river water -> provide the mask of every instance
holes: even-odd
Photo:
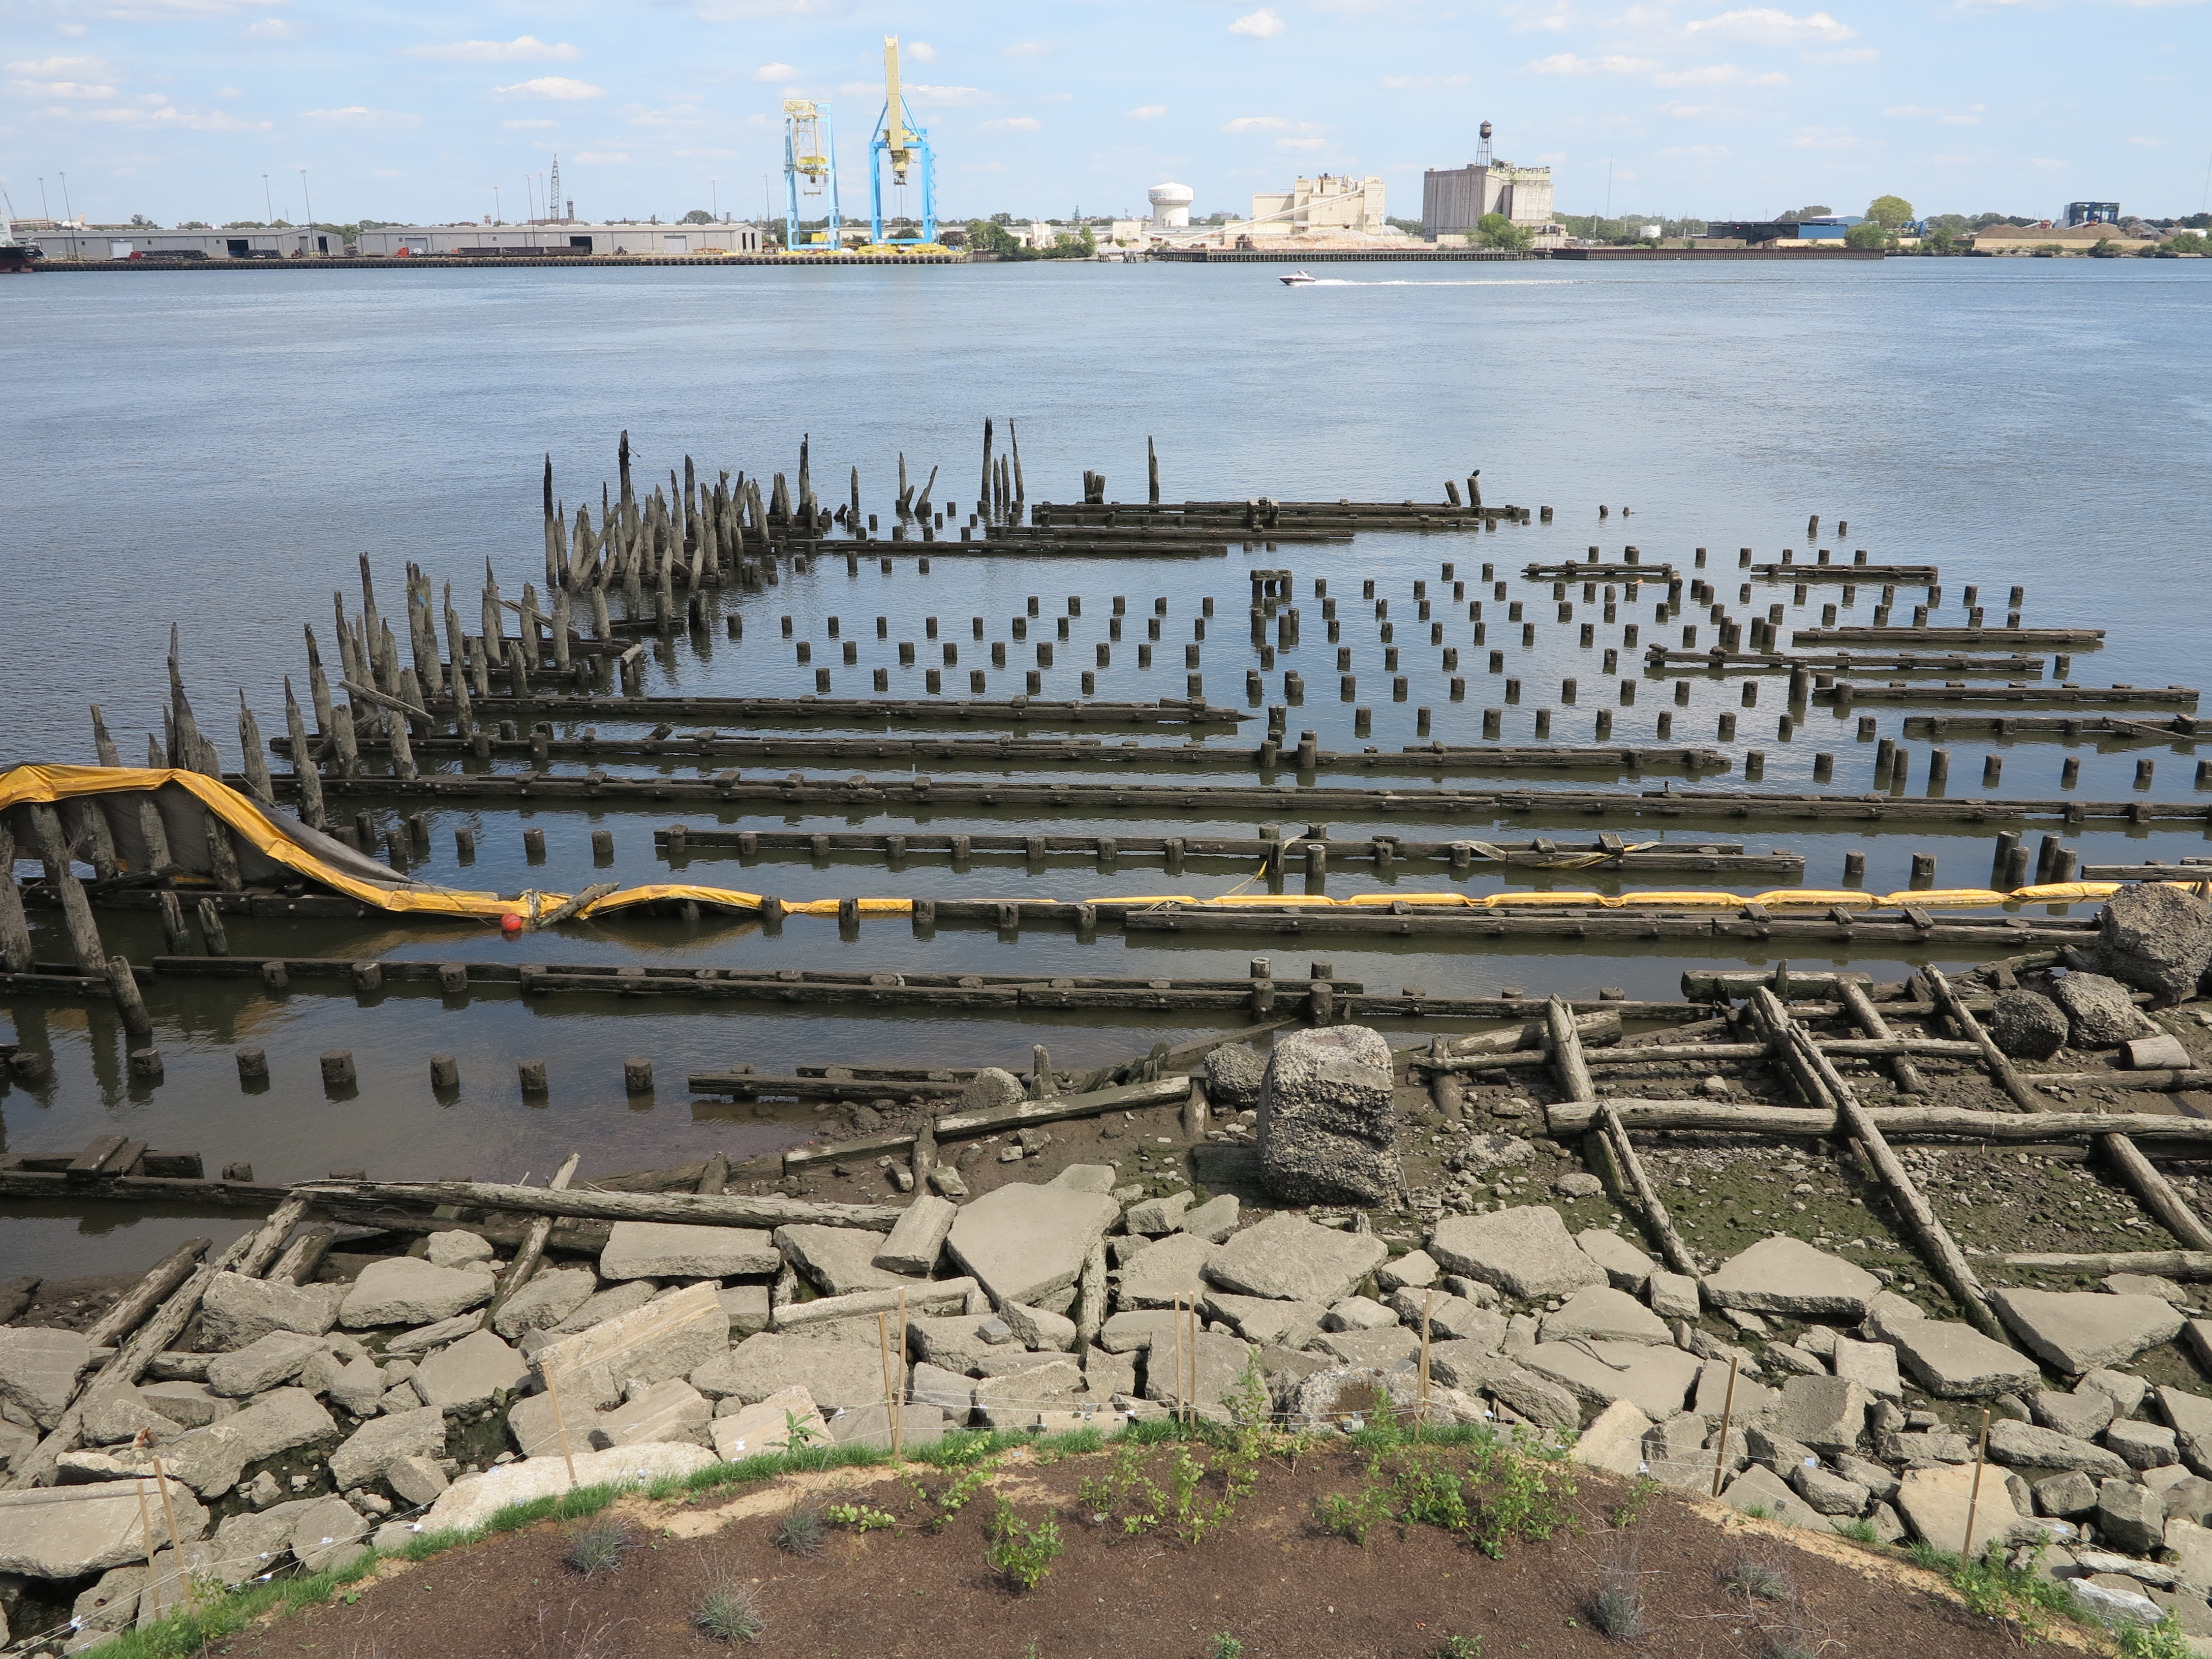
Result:
[[[1527,649],[1480,575],[1636,544],[1647,564],[1694,557],[1738,617],[1778,602],[1802,626],[1837,590],[1761,584],[1741,603],[1735,550],[1809,560],[1808,514],[1838,556],[1942,567],[1938,623],[1960,624],[1969,583],[1997,620],[2018,584],[2028,625],[2106,628],[2104,648],[2075,653],[2078,684],[2197,684],[2209,634],[2188,562],[2208,520],[2212,266],[2200,262],[1906,260],[1845,264],[1314,266],[1328,283],[1286,290],[1270,266],[1012,265],[939,268],[55,274],[0,285],[0,361],[18,395],[0,549],[0,760],[89,760],[92,702],[133,759],[158,721],[172,623],[202,721],[234,765],[237,694],[281,731],[283,682],[369,555],[389,613],[410,559],[450,582],[466,617],[488,560],[509,598],[542,572],[538,468],[550,451],[564,501],[596,500],[627,428],[647,483],[673,467],[794,472],[804,432],[822,495],[840,501],[858,465],[866,508],[888,515],[901,453],[916,482],[941,467],[937,500],[973,504],[984,416],[1016,423],[1030,501],[1077,499],[1085,467],[1106,473],[1109,498],[1143,500],[1147,436],[1160,451],[1164,498],[1431,499],[1479,466],[1486,500],[1555,507],[1554,524],[1172,561],[966,560],[939,548],[930,574],[829,560],[761,593],[721,596],[745,638],[661,653],[648,690],[802,694],[825,662],[843,696],[887,665],[905,693],[939,658],[921,617],[963,648],[951,695],[994,641],[1010,645],[990,694],[1013,692],[1072,595],[1084,600],[1042,693],[1072,696],[1121,595],[1129,612],[1100,697],[1179,696],[1202,599],[1219,601],[1201,661],[1212,701],[1244,706],[1246,567],[1293,570],[1304,642],[1279,661],[1308,683],[1291,723],[1336,750],[1412,744],[1422,708],[1443,742],[1475,743],[1485,706],[1522,742],[1547,708],[1555,741],[1587,741],[1603,708],[1620,741],[1650,741],[1664,712],[1678,741],[1765,755],[1769,788],[1810,787],[1815,753],[1833,754],[1836,787],[1865,788],[1873,747],[1822,708],[1782,740],[1778,683],[1747,710],[1740,680],[1695,679],[1687,705],[1650,679],[1623,706],[1639,651],[1607,673],[1540,585],[1512,582],[1540,635]],[[105,1011],[28,1002],[6,1011],[15,1039],[53,1054],[53,1083],[0,1094],[6,1149],[55,1151],[112,1129],[285,1179],[365,1164],[376,1176],[520,1176],[580,1146],[586,1174],[771,1147],[799,1131],[690,1100],[680,1074],[747,1059],[764,1072],[828,1060],[1024,1065],[1035,1041],[1066,1065],[1103,1064],[1174,1033],[1128,1020],[728,1013],[480,998],[465,1018],[432,995],[289,996],[160,984],[151,994],[167,1080],[134,1087]],[[501,945],[471,927],[233,925],[234,952],[1235,976],[1267,942],[866,929],[858,941],[796,919],[771,938],[750,923],[629,923]],[[666,878],[649,833],[675,815],[640,806],[536,813],[550,842],[544,866],[526,863],[515,812],[438,812],[421,875],[480,889]],[[1475,954],[1409,939],[1314,951],[1372,989],[1672,992],[1685,957],[1539,940]],[[828,862],[694,858],[690,878],[784,894],[1093,895],[1165,890],[1157,866]],[[2054,795],[2062,757],[2081,757],[2082,799],[2126,798],[2141,755],[2156,757],[2155,799],[2194,793],[2189,748],[1952,741],[1952,793]],[[0,1216],[0,1272],[137,1265],[205,1219],[137,1213],[36,1216]],[[1938,852],[1943,885],[1987,880],[1987,837],[1959,830],[1811,833],[1751,826],[1724,839],[1802,854],[1808,885],[1835,884],[1846,849],[1867,853],[1870,890],[1902,886],[1912,852]],[[2202,855],[2201,829],[2081,835],[2085,862]],[[1425,580],[1469,686],[1455,702],[1412,593]],[[1335,595],[1358,690],[1343,699],[1312,580]],[[362,1095],[332,1103],[313,1079],[315,1053],[353,1048]],[[1507,705],[1463,605],[1477,599],[1524,693]],[[1493,834],[1403,811],[1336,836]],[[1394,700],[1368,581],[1389,604],[1410,693]],[[268,1093],[240,1091],[231,1048],[266,1045],[277,1074]],[[659,1096],[626,1103],[614,1065],[624,1053],[656,1059]],[[150,923],[108,913],[110,942],[141,960],[163,948]],[[434,1102],[422,1073],[432,1051],[462,1055],[461,1100]],[[517,1056],[548,1058],[553,1096],[528,1106],[513,1084]],[[882,828],[892,819],[775,813],[751,827]],[[937,812],[931,829],[1009,829],[1005,815]],[[1540,814],[1516,826],[1583,837],[1602,824]],[[1156,599],[1168,604],[1152,668],[1134,661]],[[1253,834],[1231,819],[1175,822],[1170,834]],[[1525,872],[1452,883],[1472,890],[1539,884]],[[1205,895],[1243,878],[1226,869],[1171,884]],[[591,866],[591,829],[616,831],[612,868]],[[1355,871],[1330,878],[1334,894],[1391,884]],[[478,830],[477,860],[459,862],[450,830]],[[1031,595],[1042,601],[1027,643],[1009,639]],[[1322,781],[1459,785],[1462,775]],[[1985,751],[2005,757],[2002,783],[1978,784]]]

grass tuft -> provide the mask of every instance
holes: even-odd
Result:
[[[1639,1588],[1632,1574],[1620,1571],[1609,1571],[1589,1598],[1589,1614],[1592,1625],[1602,1633],[1617,1639],[1633,1641],[1642,1638],[1645,1626]]]
[[[726,1644],[757,1641],[767,1626],[756,1589],[748,1583],[730,1573],[719,1574],[702,1598],[693,1621],[704,1634]]]
[[[601,1572],[617,1571],[633,1543],[628,1527],[612,1516],[599,1516],[586,1519],[571,1529],[564,1558],[570,1569],[588,1578]]]
[[[1242,1659],[1245,1646],[1240,1639],[1226,1632],[1215,1634],[1208,1646],[1206,1659]]]
[[[1778,1568],[1747,1557],[1739,1557],[1722,1570],[1721,1579],[1723,1588],[1743,1597],[1747,1601],[1780,1602],[1787,1601],[1794,1595],[1794,1586],[1788,1576]]]
[[[818,1553],[823,1545],[827,1524],[821,1502],[810,1495],[797,1498],[775,1529],[772,1538],[776,1546],[789,1553],[808,1558]]]
[[[1433,1652],[1433,1659],[1480,1659],[1482,1644],[1479,1637],[1455,1634],[1446,1638]]]

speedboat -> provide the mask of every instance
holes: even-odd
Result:
[[[1317,280],[1304,270],[1301,270],[1293,273],[1281,276],[1279,280],[1285,286],[1313,285]]]

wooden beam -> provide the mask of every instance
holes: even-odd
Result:
[[[2116,1133],[2164,1139],[2212,1148],[2212,1121],[2154,1114],[2043,1113],[2032,1115],[1929,1107],[1860,1108],[1864,1119],[1887,1134],[1948,1136],[1971,1141],[2027,1144],[2084,1139]],[[1632,1131],[1710,1131],[1824,1139],[1848,1132],[1833,1109],[1772,1105],[1733,1105],[1711,1101],[1608,1097],[1604,1103],[1589,1100],[1561,1103],[1545,1109],[1552,1134],[1564,1137],[1587,1133],[1595,1121],[1600,1103],[1613,1107]]]
[[[299,1184],[294,1190],[306,1202],[332,1199],[430,1208],[447,1205],[461,1210],[499,1211],[615,1221],[629,1220],[769,1228],[791,1224],[821,1224],[889,1231],[902,1212],[900,1206],[813,1202],[781,1197],[724,1194],[616,1193],[586,1190],[557,1191],[504,1184],[466,1182],[408,1183],[327,1181]]]

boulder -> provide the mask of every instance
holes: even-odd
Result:
[[[1657,1266],[1644,1251],[1612,1231],[1590,1227],[1575,1236],[1577,1247],[1605,1272],[1613,1288],[1632,1293],[1642,1293]]]
[[[1864,1433],[1870,1396],[1857,1382],[1835,1376],[1796,1376],[1784,1381],[1770,1419],[1774,1431],[1821,1453],[1836,1454],[1855,1450]]]
[[[208,1284],[198,1314],[202,1346],[210,1352],[240,1349],[273,1333],[285,1331],[318,1336],[330,1329],[349,1289],[343,1284],[297,1285],[272,1282],[228,1272],[216,1274]]]
[[[365,1354],[360,1358],[336,1366],[325,1392],[330,1402],[359,1419],[374,1416],[387,1388],[380,1368],[373,1358]]]
[[[2124,985],[2102,975],[2073,972],[2058,981],[2052,992],[2053,1000],[2068,1014],[2071,1027],[2070,1042],[2075,1048],[2110,1048],[2152,1029],[2147,1018],[2135,1006]]]
[[[2148,1556],[2161,1547],[2166,1522],[2162,1498],[2129,1478],[2106,1478],[2100,1482],[2094,1522],[2100,1539],[2130,1554]]]
[[[410,1382],[427,1406],[451,1411],[477,1407],[523,1388],[530,1379],[530,1367],[520,1353],[490,1330],[478,1330],[422,1360]]]
[[[2041,1384],[2041,1371],[2033,1359],[1961,1322],[1922,1319],[1894,1322],[1888,1339],[1896,1348],[1903,1370],[1929,1393],[1942,1399],[1985,1399],[2001,1393],[2031,1390]]]
[[[444,1455],[447,1444],[445,1413],[433,1406],[420,1409],[383,1416],[366,1423],[332,1453],[330,1464],[332,1484],[341,1492],[366,1485],[382,1477],[390,1466],[399,1459],[418,1455],[434,1459]]]
[[[1200,1307],[1204,1319],[1230,1324],[1245,1340],[1261,1346],[1297,1349],[1304,1347],[1318,1334],[1326,1310],[1321,1304],[1240,1296],[1217,1291],[1206,1291]],[[1166,1334],[1171,1343],[1172,1330]]]
[[[1419,1353],[1420,1344],[1418,1334],[1395,1324],[1386,1328],[1323,1333],[1310,1344],[1312,1348],[1348,1365],[1388,1369],[1403,1361],[1412,1361]]]
[[[504,1507],[569,1491],[572,1481],[562,1457],[528,1458],[455,1480],[438,1498],[422,1521],[424,1533],[475,1528]],[[612,1485],[643,1488],[659,1480],[684,1478],[713,1464],[716,1455],[703,1448],[673,1442],[574,1455],[574,1484],[583,1486]]]
[[[258,1511],[249,1510],[231,1515],[221,1522],[211,1539],[214,1572],[228,1587],[234,1587],[268,1570],[286,1554],[297,1519],[314,1500],[295,1500]]]
[[[1835,1343],[1831,1362],[1834,1376],[1857,1382],[1870,1395],[1879,1398],[1894,1400],[1901,1398],[1903,1389],[1896,1350],[1887,1344],[1863,1342],[1839,1336]]]
[[[1171,1346],[1179,1315],[1168,1310],[1132,1310],[1115,1313],[1104,1322],[1098,1336],[1099,1346],[1110,1354],[1147,1352],[1156,1340],[1164,1340]]]
[[[1270,1054],[1263,1079],[1256,1130],[1261,1180],[1271,1195],[1283,1204],[1381,1205],[1394,1200],[1403,1182],[1394,1146],[1397,1130],[1390,1055],[1385,1039],[1368,1027],[1343,1025],[1296,1031],[1281,1037]]]
[[[1436,1226],[1428,1245],[1429,1253],[1446,1269],[1493,1285],[1509,1296],[1525,1300],[1563,1296],[1586,1286],[1602,1286],[1608,1282],[1606,1271],[1574,1243],[1557,1211],[1547,1206],[1528,1206],[1479,1215],[1447,1218]]]
[[[153,1408],[136,1387],[115,1383],[88,1389],[81,1425],[81,1439],[86,1446],[106,1446],[131,1441],[143,1431],[154,1443],[169,1440],[183,1431],[176,1421]]]
[[[914,1401],[933,1405],[953,1415],[961,1424],[965,1422],[974,1406],[975,1379],[924,1361],[913,1366],[908,1394]]]
[[[2091,1387],[2078,1387],[2073,1391],[2038,1390],[2029,1401],[2033,1419],[2042,1426],[2081,1439],[2090,1439],[2101,1433],[2116,1414],[2116,1407],[2110,1396]]]
[[[1704,1444],[1709,1430],[1704,1418],[1684,1413],[1655,1425],[1646,1432],[1642,1444],[1643,1472],[1656,1481],[1703,1496],[1710,1496],[1716,1464],[1716,1454]]]
[[[690,1373],[727,1352],[729,1322],[712,1283],[697,1284],[538,1350],[534,1359],[540,1374],[561,1388],[564,1401],[574,1397],[580,1407],[598,1409],[621,1400],[633,1383],[650,1384]]]
[[[2133,1579],[2114,1576],[2110,1582],[2100,1582],[2101,1576],[2069,1579],[2068,1586],[2075,1598],[2092,1620],[2107,1627],[2156,1626],[2165,1615],[2160,1604],[2143,1593]]]
[[[757,1283],[720,1286],[716,1292],[717,1299],[728,1319],[731,1340],[739,1340],[768,1328],[771,1322],[773,1311],[769,1285]]]
[[[2105,1435],[2105,1447],[2119,1456],[2133,1471],[2144,1472],[2176,1466],[2179,1462],[2177,1432],[2170,1427],[2125,1419],[2110,1425]]]
[[[1186,1212],[1182,1218],[1182,1229],[1185,1233],[1217,1243],[1224,1242],[1237,1231],[1240,1219],[1240,1201],[1235,1194],[1222,1194]]]
[[[599,1261],[599,1278],[612,1282],[648,1278],[691,1279],[771,1275],[780,1271],[782,1264],[770,1234],[763,1230],[714,1225],[624,1221],[614,1223]]]
[[[327,1353],[327,1345],[318,1338],[282,1329],[264,1336],[236,1352],[217,1355],[208,1363],[207,1387],[216,1395],[240,1399],[262,1393],[297,1376],[310,1358]]]
[[[1323,1329],[1331,1332],[1362,1331],[1396,1328],[1400,1322],[1395,1310],[1368,1297],[1354,1295],[1338,1303],[1326,1311],[1321,1322]]]
[[[349,1330],[392,1325],[425,1326],[447,1319],[488,1300],[496,1284],[489,1275],[434,1266],[419,1258],[404,1256],[375,1260],[362,1271],[340,1304],[338,1321]]]
[[[2038,1534],[2036,1524],[2018,1513],[2006,1481],[1984,1474],[1975,1494],[1976,1469],[1969,1463],[1909,1470],[1900,1478],[1895,1505],[1915,1535],[1944,1552],[1977,1556],[1990,1540],[2008,1543]],[[1973,1510],[1973,1534],[1967,1536],[1969,1507]]]
[[[459,1228],[429,1233],[425,1238],[425,1258],[435,1266],[465,1267],[472,1263],[489,1263],[495,1255],[491,1243],[477,1234]]]
[[[416,1455],[396,1459],[382,1472],[386,1484],[401,1503],[412,1506],[428,1505],[451,1483],[440,1462],[428,1455]]]
[[[1027,1087],[1020,1079],[1002,1068],[987,1067],[978,1070],[960,1095],[960,1111],[966,1113],[996,1109],[1014,1105],[1029,1097]]]
[[[1992,1418],[1990,1426],[1988,1449],[1990,1461],[2011,1468],[2079,1472],[2100,1479],[2128,1477],[2130,1467],[2113,1451],[2047,1428],[2009,1419]]]
[[[1754,1511],[1786,1524],[1832,1530],[1833,1522],[1796,1493],[1781,1477],[1762,1464],[1752,1464],[1731,1479],[1721,1495],[1721,1501],[1741,1510]]]
[[[716,1455],[728,1462],[783,1450],[793,1446],[826,1445],[830,1438],[829,1426],[805,1387],[794,1385],[711,1421],[710,1431]]]
[[[168,1539],[167,1522],[149,1492],[143,1510],[138,1482],[122,1482],[108,1492],[76,1486],[0,1491],[0,1572],[49,1579],[70,1579],[145,1559],[147,1516],[157,1538]],[[209,1511],[191,1496],[172,1484],[168,1492],[179,1540],[197,1540],[206,1529]]]
[[[310,1574],[347,1564],[358,1556],[365,1547],[361,1543],[369,1527],[364,1516],[340,1498],[325,1498],[313,1502],[296,1518],[288,1542],[293,1554]]]
[[[975,1279],[996,1306],[1010,1301],[1046,1306],[1053,1296],[1075,1286],[1089,1254],[1120,1212],[1111,1194],[1012,1182],[986,1194],[962,1207],[947,1237],[947,1249],[965,1273]]]
[[[1388,1255],[1389,1245],[1378,1237],[1323,1227],[1289,1212],[1279,1212],[1237,1233],[1217,1249],[1205,1266],[1204,1275],[1211,1283],[1236,1294],[1332,1304],[1349,1295]],[[1172,1246],[1170,1241],[1153,1246],[1146,1255]]]
[[[2035,992],[2015,988],[1996,996],[1986,1028],[1999,1050],[2011,1058],[2037,1060],[2048,1060],[2066,1044],[2070,1034],[2070,1023],[2065,1012],[2053,1000]]]
[[[2172,1339],[2186,1322],[2183,1315],[2162,1297],[2087,1292],[2058,1292],[2007,1289],[1992,1291],[1990,1300],[2005,1323],[2032,1352],[2058,1371],[2075,1376],[2130,1358],[2141,1350]]]
[[[1480,1341],[1493,1351],[1502,1343],[1507,1327],[1507,1316],[1495,1309],[1480,1306],[1467,1298],[1431,1290],[1401,1289],[1392,1297],[1389,1305],[1407,1328],[1419,1332],[1425,1316],[1431,1340],[1469,1340]]]
[[[1703,1364],[1697,1357],[1670,1347],[1650,1347],[1632,1343],[1575,1341],[1540,1342],[1524,1352],[1508,1355],[1526,1369],[1565,1387],[1591,1410],[1599,1410],[1618,1400],[1631,1400],[1650,1418],[1658,1421],[1681,1413]]]
[[[1790,1471],[1787,1483],[1819,1514],[1832,1517],[1851,1518],[1863,1514],[1871,1497],[1869,1487],[1818,1465],[1800,1465]]]
[[[1068,1352],[1074,1349],[1079,1329],[1074,1322],[1063,1315],[1020,1304],[1008,1303],[1000,1313],[1018,1341],[1030,1349]]]
[[[1112,1193],[1121,1184],[1118,1171],[1110,1164],[1075,1164],[1065,1167],[1047,1183],[1050,1186],[1091,1193]],[[957,1192],[946,1188],[943,1195],[951,1199],[964,1195],[964,1188]]]
[[[2175,1431],[2184,1460],[2199,1476],[2212,1474],[2212,1400],[2196,1393],[2162,1385],[2155,1391],[2160,1413]]]
[[[1431,1345],[1430,1357],[1431,1380],[1471,1393],[1479,1392],[1498,1401],[1517,1416],[1540,1428],[1575,1428],[1581,1421],[1577,1394],[1474,1342],[1461,1340]]]
[[[2096,1507],[2099,1483],[2086,1474],[2077,1471],[2066,1471],[2031,1483],[2035,1511],[2045,1516],[2067,1517],[2084,1514]]]
[[[690,1381],[701,1392],[717,1398],[732,1397],[746,1403],[757,1402],[794,1385],[805,1387],[817,1405],[827,1411],[882,1401],[885,1392],[881,1353],[874,1343],[761,1333],[690,1371]]]
[[[1607,1407],[1582,1431],[1570,1454],[1570,1461],[1632,1480],[1643,1472],[1644,1462],[1644,1440],[1655,1426],[1649,1417],[1629,1400],[1620,1399]]]
[[[1301,1377],[1288,1395],[1287,1414],[1293,1427],[1351,1428],[1384,1416],[1412,1416],[1419,1407],[1419,1380],[1410,1372],[1342,1365],[1321,1367]]]
[[[1624,1290],[1604,1286],[1589,1286],[1570,1296],[1557,1311],[1543,1316],[1541,1338],[1547,1342],[1583,1339],[1661,1346],[1672,1344],[1672,1335],[1666,1323]]]
[[[959,1209],[949,1200],[934,1194],[916,1194],[886,1237],[879,1241],[872,1259],[873,1267],[885,1273],[912,1278],[927,1278],[935,1268]]]
[[[1121,1271],[1117,1285],[1117,1309],[1155,1309],[1191,1304],[1207,1290],[1202,1269],[1222,1249],[1192,1235],[1176,1235],[1144,1249]]]
[[[1267,1062],[1256,1050],[1246,1044],[1224,1044],[1212,1050],[1204,1064],[1208,1099],[1215,1110],[1231,1113],[1256,1109],[1260,1104]]]
[[[776,1228],[773,1236],[775,1248],[826,1296],[841,1296],[870,1290],[896,1289],[915,1284],[915,1277],[891,1273],[875,1265],[876,1254],[887,1243],[884,1235],[864,1229],[809,1224],[790,1224]],[[932,1200],[951,1208],[948,1200]]]
[[[1139,1202],[1130,1206],[1123,1218],[1129,1233],[1158,1238],[1178,1231],[1182,1217],[1194,1204],[1196,1194],[1186,1189]]]
[[[1662,1271],[1654,1271],[1644,1290],[1654,1314],[1668,1320],[1697,1321],[1702,1311],[1700,1281],[1692,1276]]]
[[[1086,1378],[1073,1359],[1055,1355],[1048,1359],[986,1378],[974,1385],[971,1396],[974,1408],[983,1414],[983,1421],[994,1429],[1018,1428],[1034,1422],[1040,1402],[1064,1401],[1086,1392]],[[1153,1369],[1152,1375],[1164,1381],[1173,1370]],[[1232,1343],[1233,1339],[1216,1338],[1216,1343]]]
[[[2125,984],[2150,992],[2163,1003],[2193,995],[2212,962],[2212,908],[2179,884],[2146,882],[2123,884],[2108,900],[2101,915],[2094,956],[2106,974]]]
[[[1417,1249],[1391,1259],[1375,1269],[1374,1277],[1382,1293],[1390,1294],[1403,1289],[1419,1290],[1438,1285],[1443,1274],[1435,1260],[1424,1249]]]
[[[981,1328],[995,1315],[951,1315],[911,1318],[908,1325],[909,1346],[917,1358],[954,1372],[968,1372],[999,1347],[982,1334]]]
[[[44,1327],[0,1326],[0,1401],[11,1405],[33,1419],[41,1430],[52,1430],[73,1397],[77,1378],[90,1362],[90,1345],[82,1333]]]
[[[597,1276],[586,1268],[540,1270],[521,1286],[495,1314],[492,1326],[498,1334],[513,1341],[528,1331],[551,1328],[584,1305],[597,1288]]]
[[[1872,1274],[1841,1257],[1826,1253],[1795,1237],[1779,1237],[1759,1240],[1727,1261],[1705,1281],[1706,1294],[1721,1308],[1804,1318],[1861,1319],[1881,1285]]]

